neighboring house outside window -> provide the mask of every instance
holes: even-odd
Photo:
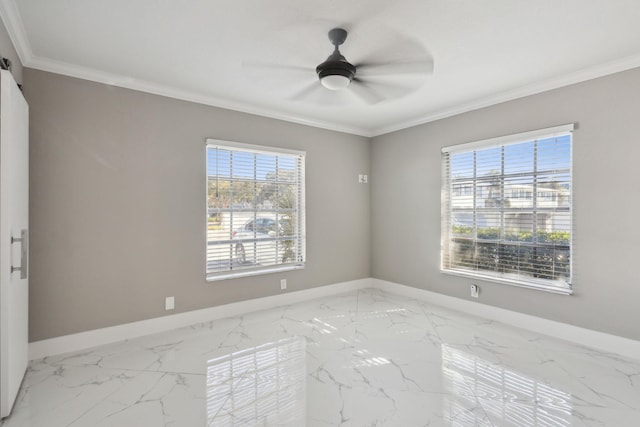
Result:
[[[208,139],[206,148],[207,164],[207,243],[206,272],[208,280],[214,280],[302,268],[305,262],[305,184],[304,180],[305,152]]]
[[[443,172],[442,205],[442,268],[444,272],[491,280],[567,294],[571,292],[572,263],[571,259],[572,237],[572,124],[515,135],[443,148],[442,161]]]

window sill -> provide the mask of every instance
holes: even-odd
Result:
[[[267,267],[258,269],[244,270],[214,274],[209,274],[205,277],[207,282],[211,282],[224,280],[245,277],[267,274],[277,273],[295,270],[300,270],[305,268],[305,264],[292,265],[271,267]]]
[[[464,277],[472,279],[499,283],[524,288],[536,290],[568,296],[573,294],[573,290],[569,288],[564,288],[542,283],[539,284],[526,281],[501,277],[466,272],[464,271],[444,269],[439,270],[444,274]]]

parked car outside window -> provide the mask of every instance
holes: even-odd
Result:
[[[235,262],[242,264],[263,264],[272,262],[277,249],[278,238],[284,235],[284,231],[283,224],[272,218],[263,217],[259,217],[249,221],[237,230],[233,231],[232,236],[232,240],[236,241],[234,249]],[[285,247],[280,240],[280,251],[283,263],[289,261],[289,257]]]

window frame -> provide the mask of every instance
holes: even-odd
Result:
[[[442,172],[441,195],[441,248],[440,271],[446,274],[534,289],[565,295],[573,295],[574,259],[574,235],[573,220],[575,203],[573,192],[574,183],[573,176],[573,167],[574,123],[569,124],[467,143],[443,147],[441,163]],[[568,173],[570,186],[568,214],[569,239],[568,244],[569,258],[568,262],[569,274],[564,284],[558,280],[535,278],[514,277],[500,272],[493,273],[489,270],[484,270],[449,266],[445,265],[450,243],[453,238],[451,234],[454,210],[451,205],[454,192],[454,186],[462,186],[458,182],[454,183],[451,174],[450,155],[486,150],[517,144],[523,144],[549,138],[564,136],[570,134],[569,159],[569,169]],[[504,174],[504,157],[501,161],[503,172],[496,176],[500,178],[501,184],[500,189],[502,195],[505,191],[504,179],[509,177]],[[479,181],[474,172],[474,177],[469,179],[475,188]],[[484,211],[475,206],[474,201],[473,212],[474,216]],[[533,166],[531,173],[535,183],[537,180],[537,171]],[[534,192],[541,193],[535,186],[529,195],[533,198]],[[482,240],[475,236],[471,240],[475,243]],[[533,209],[534,217],[537,212],[534,205]],[[527,196],[523,189],[517,190]]]
[[[304,269],[306,262],[306,228],[305,219],[306,215],[305,196],[306,181],[305,177],[306,151],[237,142],[208,138],[205,141],[205,263],[205,275],[207,282],[267,274],[295,270]],[[230,151],[271,155],[277,155],[298,157],[296,169],[297,209],[295,213],[297,230],[294,236],[294,244],[297,250],[297,261],[285,264],[273,264],[248,268],[222,270],[218,272],[209,272],[209,242],[208,227],[210,210],[208,202],[209,196],[209,167],[208,152],[209,148],[218,148]],[[253,221],[257,220],[260,210],[254,208],[254,214]],[[233,258],[228,264],[233,265]]]

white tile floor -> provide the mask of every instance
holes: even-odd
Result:
[[[12,415],[5,420],[4,427],[161,426],[508,426],[526,427],[577,426],[640,426],[640,363],[417,301],[370,289],[253,313],[39,361],[32,362]]]

